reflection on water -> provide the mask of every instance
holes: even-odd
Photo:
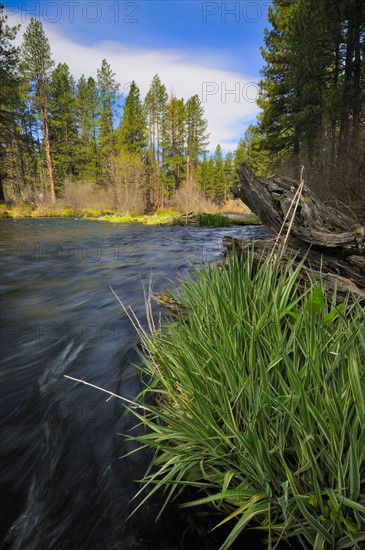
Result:
[[[135,481],[142,476],[149,458],[147,451],[120,458],[134,447],[123,437],[133,427],[133,418],[125,414],[123,403],[91,388],[65,379],[64,374],[83,379],[131,399],[142,388],[138,373],[137,335],[112,292],[111,287],[127,307],[131,306],[142,324],[146,324],[143,288],[151,284],[155,292],[173,286],[179,277],[203,261],[219,258],[223,234],[251,238],[267,235],[263,227],[212,228],[144,226],[137,224],[111,224],[67,219],[1,220],[2,296],[1,338],[1,421],[2,433],[0,465],[6,505],[1,518],[2,537],[7,537],[3,547],[32,549],[53,548],[139,548],[213,548],[198,534],[199,527],[186,524],[192,520],[172,510],[171,530],[154,525],[154,520],[159,504],[157,499],[144,507],[126,523],[126,518],[136,504],[129,501],[138,489]],[[188,533],[182,542],[182,532]]]

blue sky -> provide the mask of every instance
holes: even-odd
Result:
[[[39,17],[49,38],[55,62],[67,62],[76,79],[82,74],[95,76],[103,58],[107,59],[116,75],[122,92],[127,93],[129,82],[135,79],[144,97],[154,74],[158,73],[165,84],[168,92],[187,99],[196,92],[203,102],[209,125],[211,151],[219,142],[224,150],[233,149],[249,124],[254,121],[258,110],[255,100],[260,69],[263,63],[259,48],[263,44],[264,28],[268,27],[267,12],[270,2],[261,0],[255,1],[238,1],[164,0],[98,0],[94,1],[82,0],[5,1],[5,13],[8,17],[9,24],[21,22],[23,31],[32,16]]]

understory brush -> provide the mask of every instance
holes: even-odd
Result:
[[[222,520],[217,527],[228,522],[231,527],[222,549],[228,549],[243,530],[249,528],[259,529],[266,533],[267,547],[274,548],[281,539],[298,542],[302,548],[321,549],[365,548],[365,311],[356,299],[336,306],[336,295],[327,300],[320,283],[312,282],[303,290],[299,280],[303,264],[296,267],[290,262],[283,267],[278,260],[264,261],[255,269],[252,253],[248,259],[242,264],[232,256],[227,268],[205,265],[195,271],[172,296],[188,314],[169,321],[149,334],[142,332],[144,371],[149,384],[139,399],[144,407],[131,409],[149,429],[142,436],[131,437],[142,445],[156,449],[154,459],[142,482],[141,494],[147,494],[139,507],[155,492],[164,489],[165,504],[179,495],[180,502],[186,487],[192,487],[198,493],[197,500],[186,502],[183,506],[209,505],[222,513]]]
[[[195,212],[193,213],[203,212],[216,213],[218,209],[217,205],[212,200],[208,199],[195,183],[188,183],[183,186],[174,192],[168,203],[170,207],[182,212]]]

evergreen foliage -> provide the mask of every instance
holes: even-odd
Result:
[[[95,81],[91,76],[86,80],[83,74],[77,85],[76,106],[76,116],[80,145],[78,158],[79,164],[79,173],[80,177],[96,181],[100,164],[100,148],[98,135],[99,117],[100,119],[98,93],[97,86]]]
[[[133,80],[120,117],[118,94],[119,85],[107,60],[103,60],[96,79],[83,75],[76,84],[65,62],[54,68],[50,45],[40,22],[32,18],[25,31],[19,54],[13,43],[17,29],[8,26],[0,3],[0,73],[2,85],[0,95],[1,172],[0,199],[19,197],[31,202],[44,194],[54,201],[63,189],[65,180],[89,181],[105,189],[119,185],[126,166],[135,162],[140,175],[143,165],[143,176],[136,178],[141,183],[145,211],[156,211],[181,189],[195,189],[220,206],[229,196],[229,191],[237,176],[236,170],[243,161],[249,162],[258,177],[282,173],[298,177],[301,165],[305,166],[306,182],[323,198],[336,197],[359,211],[364,204],[365,188],[365,81],[364,61],[365,41],[365,6],[361,0],[344,0],[334,3],[329,0],[275,0],[269,10],[270,29],[265,31],[262,53],[265,63],[262,74],[259,104],[261,111],[256,124],[249,127],[234,153],[224,155],[219,145],[212,156],[208,154],[209,135],[203,106],[197,94],[185,100],[168,95],[165,86],[157,73],[153,78],[148,92],[143,102],[137,84]]]
[[[200,155],[206,151],[208,144],[209,135],[207,132],[207,121],[204,117],[204,109],[198,96],[199,95],[194,95],[186,102],[186,116],[187,138],[187,178],[188,182],[194,179],[198,165]]]
[[[234,180],[237,163],[237,154],[229,153],[225,156],[219,144],[213,155],[208,155],[209,135],[203,106],[197,94],[185,100],[168,94],[158,74],[153,77],[148,93],[142,102],[138,84],[133,80],[124,102],[121,117],[118,93],[119,87],[110,64],[104,58],[95,78],[83,75],[76,82],[66,63],[59,63],[55,68],[50,47],[41,22],[32,18],[26,29],[18,60],[17,50],[12,44],[17,31],[6,26],[6,18],[1,16],[1,73],[3,82],[0,114],[2,177],[6,197],[36,204],[48,198],[55,202],[56,196],[69,197],[75,181],[75,197],[71,200],[79,205],[79,195],[86,196],[89,185],[112,198],[108,200],[121,211],[132,207],[133,199],[140,210],[153,211],[163,207],[179,192],[187,196],[192,194],[213,201],[220,207],[229,196],[229,190]],[[79,188],[80,182],[84,182],[83,191]]]
[[[44,32],[41,22],[32,17],[23,36],[23,40],[20,52],[20,62],[19,69],[28,92],[28,97],[30,102],[34,109],[43,132],[43,141],[48,175],[49,191],[51,200],[54,204],[56,198],[54,184],[53,170],[51,152],[49,130],[49,89],[54,62],[51,56],[51,50],[49,42]]]
[[[167,195],[170,196],[174,190],[178,190],[186,178],[186,158],[185,151],[186,129],[186,114],[184,100],[182,99],[178,100],[174,95],[170,99],[166,107],[166,111],[162,126],[162,149],[163,165],[165,181],[165,186],[167,191]]]
[[[119,129],[119,138],[121,146],[130,153],[135,153],[141,155],[145,149],[147,145],[146,125],[147,125],[145,110],[140,98],[140,92],[138,87],[134,81],[132,81],[128,95],[125,101],[123,113]]]
[[[148,144],[148,152],[147,157],[149,181],[149,209],[163,208],[164,196],[163,184],[161,175],[162,157],[162,123],[166,112],[168,97],[165,85],[161,82],[160,77],[156,74],[153,78],[150,88],[146,96],[145,105],[147,116]]]
[[[323,199],[331,195],[355,207],[359,201],[364,207],[365,185],[365,72],[364,66],[365,38],[365,3],[361,0],[340,0],[336,2],[329,0],[275,0],[269,10],[269,18],[272,28],[265,31],[265,46],[261,49],[265,64],[262,73],[261,90],[259,105],[262,110],[255,129],[247,144],[247,153],[253,168],[259,174],[269,174],[273,171],[299,177],[300,167],[304,164],[307,181]]]
[[[109,185],[114,178],[114,159],[116,151],[115,144],[114,119],[116,114],[117,106],[117,94],[119,86],[115,79],[115,73],[113,73],[109,63],[104,59],[100,68],[97,72],[97,83],[99,106],[98,133],[100,149],[99,148],[100,158],[100,164],[98,165],[97,178],[98,183],[105,185]]]
[[[49,112],[50,138],[56,188],[59,189],[67,178],[74,177],[77,175],[77,171],[79,142],[76,121],[76,87],[74,79],[70,73],[68,67],[65,63],[58,65],[52,74],[49,90]]]
[[[19,141],[19,133],[16,122],[17,116],[17,104],[19,103],[18,84],[18,80],[16,73],[18,50],[12,43],[16,36],[19,27],[9,27],[7,24],[7,18],[4,14],[4,6],[0,3],[0,79],[1,83],[0,90],[0,190],[0,201],[4,200],[3,180],[6,176],[9,169],[9,160],[10,152],[13,148],[14,141]]]

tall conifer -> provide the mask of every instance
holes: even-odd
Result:
[[[41,22],[32,17],[23,36],[23,40],[20,52],[21,63],[20,64],[20,71],[28,87],[29,97],[34,106],[39,118],[43,133],[43,139],[48,175],[50,193],[51,201],[54,203],[56,199],[53,172],[49,132],[49,86],[54,63],[51,56],[51,50],[48,39],[45,34]]]

